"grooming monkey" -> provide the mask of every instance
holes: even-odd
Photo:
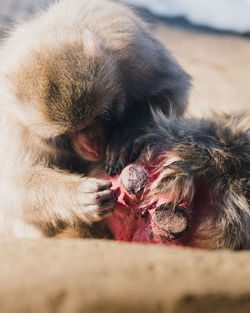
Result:
[[[36,237],[55,234],[65,226],[99,221],[113,210],[115,199],[110,183],[104,180],[88,177],[89,169],[96,166],[99,161],[106,159],[106,171],[111,175],[119,173],[126,164],[136,159],[144,142],[145,127],[154,123],[150,109],[159,107],[167,115],[171,107],[177,116],[181,116],[186,107],[190,85],[190,77],[186,74],[160,42],[150,34],[144,22],[123,5],[111,1],[83,0],[75,0],[73,4],[68,0],[61,0],[52,5],[46,12],[42,12],[26,23],[17,26],[3,44],[0,50],[0,68],[1,72],[0,93],[1,104],[0,125],[1,160],[0,179],[0,222],[1,236]]]

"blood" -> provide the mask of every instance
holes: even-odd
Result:
[[[147,194],[148,187],[157,177],[154,166],[149,166],[137,163],[127,166],[120,175],[109,178],[112,183],[113,190],[115,190],[118,197],[114,213],[106,218],[107,225],[113,234],[115,239],[119,241],[128,241],[174,245],[178,245],[183,244],[181,237],[185,239],[185,235],[188,231],[189,225],[188,215],[185,213],[186,203],[180,203],[177,210],[171,207],[171,197],[167,194],[158,195],[153,204],[149,207],[141,206]]]

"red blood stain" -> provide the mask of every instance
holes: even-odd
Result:
[[[182,234],[176,236],[157,225],[154,218],[154,212],[162,205],[167,206],[173,202],[174,195],[165,194],[157,195],[153,204],[148,207],[142,204],[148,202],[144,200],[147,198],[148,187],[157,179],[158,175],[155,164],[139,164],[137,161],[135,164],[140,166],[148,175],[147,181],[144,189],[138,195],[131,195],[121,182],[121,176],[109,177],[115,191],[118,198],[114,213],[106,218],[107,225],[113,234],[115,239],[119,241],[129,241],[180,246],[200,247],[196,244],[199,234],[198,230],[200,225],[205,224],[208,219],[215,218],[216,212],[214,202],[210,193],[208,186],[201,181],[197,182],[194,200],[190,203],[183,201],[178,204],[179,209],[188,216],[188,226]],[[173,229],[175,225],[171,224],[169,229]],[[170,223],[176,220],[170,217]]]
[[[154,223],[152,219],[152,215],[157,207],[163,204],[170,203],[169,194],[159,195],[154,203],[149,207],[140,206],[147,195],[147,186],[153,182],[157,178],[158,174],[155,173],[155,165],[146,166],[141,164],[140,165],[148,175],[147,183],[143,191],[137,196],[129,194],[129,193],[123,185],[121,181],[121,176],[109,177],[109,178],[118,197],[116,208],[113,214],[106,218],[107,225],[112,232],[116,240],[123,241],[131,241],[148,243],[152,243],[172,245],[178,245],[179,241],[174,239],[172,235],[167,233],[156,225]],[[187,205],[186,203],[181,203],[183,207]]]

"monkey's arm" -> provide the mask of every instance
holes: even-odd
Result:
[[[115,130],[113,135],[107,146],[106,155],[106,170],[110,177],[120,173],[125,166],[135,161],[139,156],[141,152],[151,137],[150,133],[156,126],[156,122],[154,118],[154,111],[160,109],[165,116],[171,115],[178,116],[182,114],[184,109],[184,103],[179,102],[180,106],[171,108],[168,92],[169,91],[165,90],[147,100],[146,98],[144,103],[136,102],[126,105],[119,127]]]
[[[170,116],[181,117],[186,109],[189,93],[191,86],[191,77],[186,73],[169,52],[160,42],[149,33],[144,30],[143,32],[138,34],[138,40],[133,43],[132,47],[127,47],[128,56],[124,58],[121,54],[121,70],[126,80],[124,80],[126,97],[127,102],[124,109],[119,128],[115,133],[109,144],[107,151],[106,168],[108,173],[113,176],[119,173],[127,164],[136,160],[145,145],[144,136],[148,132],[148,128],[152,128],[155,124],[152,112],[152,110],[160,110],[166,116]]]
[[[78,221],[87,223],[91,223],[102,219],[104,215],[112,212],[114,200],[113,192],[110,188],[111,186],[110,182],[93,178],[85,177],[69,174],[63,171],[42,167],[37,167],[28,171],[21,179],[21,186],[18,186],[19,189],[21,214],[25,220],[30,223],[39,225],[46,228],[46,224],[56,226],[59,221],[71,225]]]

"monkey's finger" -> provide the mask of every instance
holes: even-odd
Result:
[[[108,156],[106,160],[106,164],[105,169],[108,175],[110,176],[114,176],[116,175],[116,171],[117,161],[119,156],[118,152],[114,151],[116,152],[113,152],[109,155]]]
[[[104,201],[100,204],[99,208],[100,212],[107,210],[114,210],[115,208],[115,204],[113,199],[111,200]]]
[[[115,169],[115,174],[120,174],[123,169],[128,165],[129,161],[129,157],[131,153],[131,150],[132,148],[130,143],[126,143],[121,149],[117,162]]]
[[[86,221],[86,219],[90,222],[96,222],[101,220],[106,216],[113,213],[115,209],[114,205],[110,203],[107,200],[106,206],[102,208],[97,205],[84,206],[83,211],[84,218]]]
[[[102,206],[104,202],[106,202],[108,200],[113,201],[113,203],[115,203],[117,199],[116,195],[115,197],[115,192],[112,190],[106,190],[104,191],[103,191],[96,193],[95,197],[95,201],[96,200],[98,204]]]
[[[106,171],[110,176],[114,176],[120,173],[123,168],[128,164],[128,160],[131,149],[131,140],[126,140],[126,135],[119,132],[112,138],[112,139],[108,145],[108,146],[106,150],[106,168],[105,166]]]
[[[98,191],[101,191],[108,190],[112,187],[112,183],[109,181],[105,181],[107,182],[104,182],[100,184],[98,184]]]
[[[132,146],[132,150],[130,155],[129,162],[127,163],[131,163],[135,161],[139,156],[141,152],[148,142],[153,140],[154,138],[155,140],[155,135],[153,134],[145,134],[147,135],[143,135],[135,139]]]
[[[115,209],[116,208],[112,207],[107,210],[102,211],[100,214],[101,217],[105,217],[113,213]]]
[[[91,193],[95,192],[109,189],[112,187],[112,183],[109,181],[99,179],[91,178],[87,178],[83,183],[79,185],[78,190],[79,193]]]
[[[87,206],[92,205],[96,205],[101,207],[103,206],[105,207],[106,206],[106,202],[109,201],[114,205],[117,200],[117,198],[116,194],[114,190],[104,190],[106,191],[102,191],[93,193],[83,193],[78,194],[77,199],[78,203],[82,206],[86,205]]]

